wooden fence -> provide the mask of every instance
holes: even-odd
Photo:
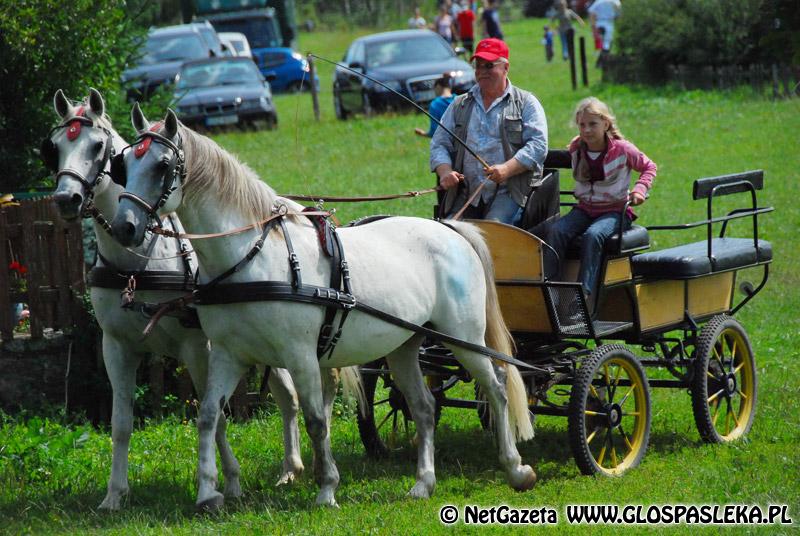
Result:
[[[85,290],[84,262],[80,219],[70,223],[61,219],[50,197],[20,201],[17,206],[7,205],[0,208],[0,336],[4,342],[13,338],[14,320],[13,308],[19,303],[26,304],[30,314],[30,338],[37,339],[42,337],[44,328],[60,329],[71,325],[78,316],[78,300]]]

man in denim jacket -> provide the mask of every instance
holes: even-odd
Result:
[[[482,218],[513,224],[519,221],[531,190],[536,181],[541,178],[542,166],[547,153],[547,125],[544,111],[539,101],[531,93],[517,88],[508,80],[509,52],[507,45],[499,39],[490,38],[480,41],[472,58],[478,83],[451,104],[442,118],[442,124],[452,131],[489,164],[487,169],[444,129],[437,129],[431,141],[430,168],[437,174],[440,184],[446,191],[441,207],[441,215],[451,217],[464,206],[472,193],[484,182],[483,189],[462,215],[466,218]]]

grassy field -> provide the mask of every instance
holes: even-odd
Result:
[[[691,201],[691,183],[696,178],[753,169],[764,169],[766,185],[759,202],[777,209],[761,219],[762,237],[772,241],[775,258],[768,287],[738,315],[750,335],[756,355],[760,385],[756,421],[748,438],[735,444],[712,446],[702,443],[695,427],[687,393],[654,391],[650,448],[641,466],[616,479],[582,477],[569,454],[565,420],[540,416],[535,440],[520,446],[524,461],[534,464],[540,479],[534,490],[520,495],[507,488],[490,435],[483,433],[472,411],[445,409],[437,432],[437,490],[431,501],[412,501],[403,497],[413,484],[416,451],[409,447],[385,462],[366,459],[351,410],[339,406],[331,435],[342,481],[337,495],[341,510],[315,509],[316,486],[309,473],[287,490],[272,487],[280,471],[280,418],[270,410],[253,420],[230,426],[230,439],[242,465],[243,500],[231,502],[216,516],[196,516],[193,509],[196,436],[192,419],[150,422],[135,431],[131,446],[130,499],[124,512],[106,516],[95,511],[104,494],[112,450],[109,431],[39,419],[5,418],[0,427],[0,532],[17,533],[177,533],[426,534],[453,531],[439,522],[438,511],[444,504],[511,505],[529,508],[550,507],[559,510],[558,533],[612,533],[615,527],[568,526],[563,519],[564,504],[787,504],[796,524],[800,521],[799,451],[800,425],[796,400],[800,391],[798,297],[799,225],[798,191],[800,101],[772,101],[747,89],[731,92],[684,92],[674,89],[638,89],[598,83],[600,72],[590,68],[590,87],[572,91],[566,65],[557,60],[547,65],[540,42],[542,21],[528,20],[507,24],[512,82],[537,94],[548,115],[551,148],[563,148],[571,138],[570,113],[578,99],[591,94],[608,102],[616,112],[622,131],[660,166],[651,198],[639,212],[644,226],[700,220],[705,216],[705,203]],[[426,127],[428,119],[418,114],[393,115],[339,122],[333,117],[330,67],[320,64],[322,120],[315,123],[309,95],[276,97],[281,126],[273,132],[220,134],[215,139],[246,162],[280,193],[351,195],[394,193],[431,187],[426,140],[413,135],[414,126]],[[431,215],[431,197],[383,203],[338,206],[341,221],[375,213]],[[301,35],[301,49],[339,60],[353,35],[317,33]],[[700,233],[663,233],[652,236],[653,250],[701,238]],[[739,527],[733,531],[772,534],[797,530],[789,527]],[[680,533],[695,527],[659,527],[657,532]],[[490,532],[531,530],[496,526],[481,529]],[[303,438],[305,464],[312,465],[308,441]],[[733,227],[747,237],[747,223]],[[718,526],[698,530],[717,533]],[[456,532],[469,530],[459,523]]]

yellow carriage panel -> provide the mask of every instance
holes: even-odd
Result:
[[[629,257],[621,257],[623,258],[610,259],[606,264],[604,283],[607,284],[612,284],[630,280],[632,278],[632,274]]]
[[[468,220],[481,229],[489,247],[494,264],[496,280],[539,281],[543,280],[543,264],[541,240],[529,233],[518,228],[498,222],[483,220]]]
[[[702,277],[697,279],[688,280],[688,311],[693,316],[700,316],[719,313],[729,310],[731,304],[735,272],[731,271]]]
[[[499,281],[497,287],[498,297],[504,319],[510,331],[541,333],[549,333],[553,331],[548,314],[543,294],[543,288],[539,287],[509,284]]]
[[[648,282],[636,285],[637,299],[642,330],[644,331],[681,322],[684,317],[684,281],[667,280],[661,281]]]

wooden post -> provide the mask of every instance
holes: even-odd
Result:
[[[7,209],[0,209],[0,339],[5,341],[13,339],[13,320],[11,311],[12,303],[10,299],[10,279],[8,266],[10,262],[10,258],[7,254],[7,231],[8,227],[7,220]]]
[[[34,227],[34,205],[30,203],[24,203],[20,205],[21,219],[21,227],[23,250],[24,257],[20,255],[20,262],[27,267],[28,302],[30,314],[30,331],[32,339],[40,339],[43,334],[42,318],[43,308],[39,298],[39,290],[41,282],[41,264],[35,254],[36,250],[36,239]]]
[[[573,91],[577,89],[576,71],[575,52],[574,34],[574,30],[570,30],[567,35],[569,40],[567,40],[569,57],[572,87]]]
[[[581,36],[579,39],[580,56],[581,70],[583,86],[588,87],[588,79],[586,59],[585,41],[585,37]]]
[[[314,59],[310,52],[307,55],[307,59],[309,66],[310,85],[311,91],[314,114],[316,121],[320,121],[320,112],[317,86],[315,82],[316,76],[316,69]]]

